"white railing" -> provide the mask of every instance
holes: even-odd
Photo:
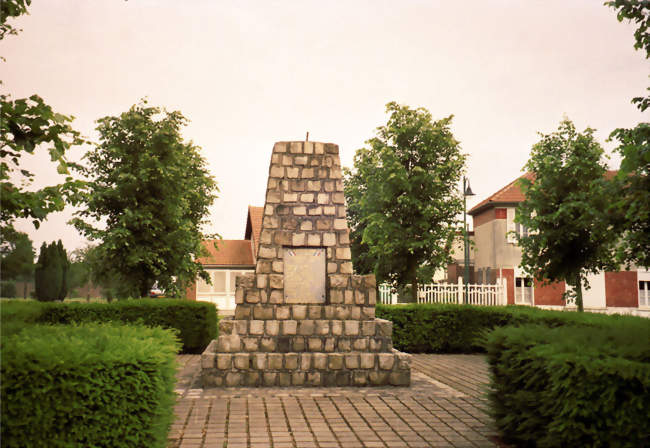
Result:
[[[497,284],[467,284],[467,294],[462,278],[459,278],[458,283],[444,283],[419,285],[418,290],[418,303],[442,303],[465,304],[488,306],[507,305],[507,296],[505,279],[497,279]],[[392,291],[390,286],[382,283],[379,287],[379,302],[385,304],[394,304],[398,303],[398,294]]]

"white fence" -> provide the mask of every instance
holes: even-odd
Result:
[[[418,285],[418,303],[442,303],[465,304],[488,306],[507,305],[506,285],[505,279],[497,279],[497,284],[467,284],[467,294],[463,283],[463,279],[459,278],[458,283],[444,284],[446,283]],[[384,304],[394,304],[398,303],[398,297],[397,293],[391,291],[391,286],[382,283],[379,287],[379,301]]]

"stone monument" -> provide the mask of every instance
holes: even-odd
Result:
[[[392,322],[375,318],[376,286],[374,275],[353,276],[341,169],[338,148],[335,144],[297,141],[275,143],[272,153],[261,234],[255,273],[241,275],[236,278],[236,307],[234,319],[222,319],[219,324],[219,337],[210,344],[201,356],[203,386],[408,386],[410,382],[410,356],[392,348]]]

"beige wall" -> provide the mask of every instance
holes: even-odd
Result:
[[[476,269],[483,269],[488,267],[492,269],[505,268],[514,268],[520,265],[521,259],[521,250],[517,244],[507,242],[506,235],[507,219],[493,219],[485,222],[474,228],[475,246],[474,260]]]

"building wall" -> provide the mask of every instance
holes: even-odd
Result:
[[[514,268],[505,268],[501,270],[502,277],[506,280],[507,300],[507,304],[515,304],[515,272]]]
[[[562,298],[566,288],[565,282],[555,282],[544,285],[540,282],[534,279],[534,305],[544,305],[563,306],[564,302]]]
[[[605,286],[606,306],[611,307],[638,307],[638,276],[636,271],[621,271],[617,272],[604,272]]]

